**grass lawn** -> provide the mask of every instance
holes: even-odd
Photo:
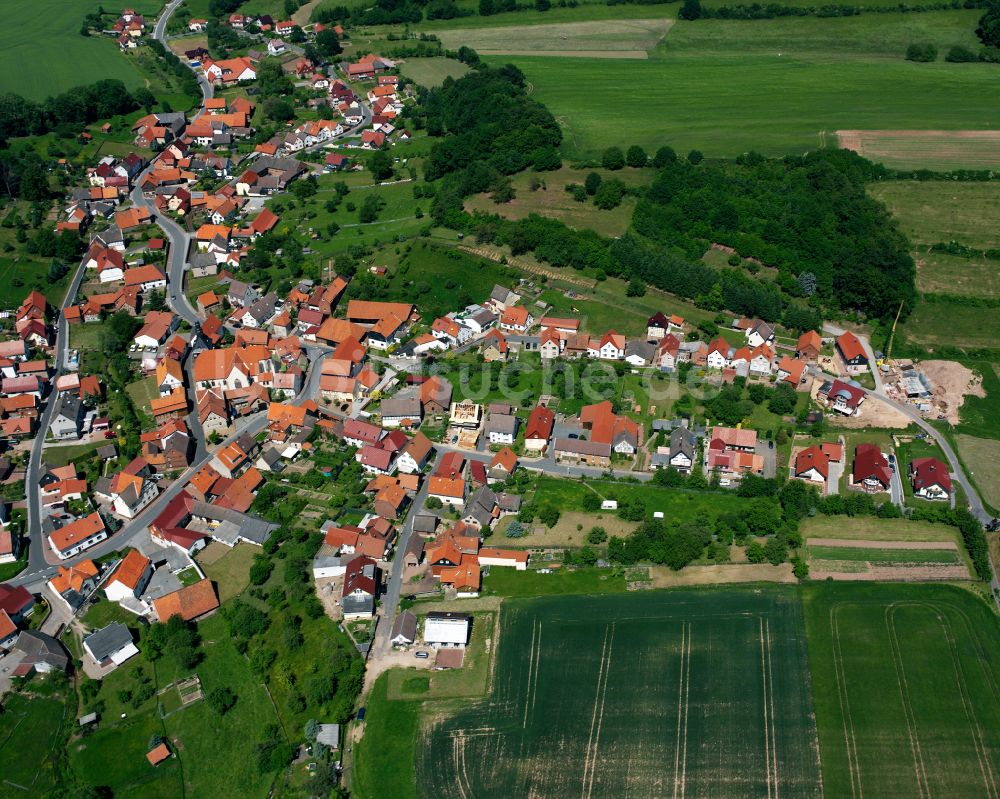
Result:
[[[591,229],[604,236],[618,237],[628,229],[636,202],[635,197],[625,197],[617,208],[609,210],[598,209],[589,197],[585,203],[577,202],[565,189],[568,184],[583,184],[589,172],[595,171],[605,179],[617,179],[629,186],[647,185],[653,177],[651,169],[625,169],[617,171],[580,169],[565,166],[558,171],[541,173],[523,172],[511,178],[517,196],[510,203],[495,204],[488,194],[475,195],[464,203],[467,210],[499,215],[509,219],[521,219],[533,213],[556,219],[575,229]],[[544,181],[544,187],[531,191],[532,180]]]
[[[98,725],[97,731],[70,747],[70,762],[77,775],[88,784],[111,786],[115,796],[145,796],[163,799],[182,794],[182,760],[172,759],[154,768],[145,758],[150,738],[154,735],[164,735],[164,726],[153,704],[137,713],[129,708],[128,718],[124,720],[109,716]]]
[[[955,542],[957,533],[956,528],[947,525],[901,519],[882,519],[870,516],[843,517],[818,515],[803,522],[800,528],[801,536],[807,540],[811,538],[833,538],[859,540],[888,541],[928,541]]]
[[[594,568],[558,569],[548,574],[543,574],[533,570],[518,572],[512,569],[496,568],[483,580],[483,595],[493,594],[508,597],[522,597],[577,594],[598,594],[617,593],[626,591],[624,573],[618,570],[605,570]]]
[[[463,76],[469,71],[467,66],[458,61],[449,58],[439,57],[429,58],[410,58],[405,60],[401,68],[402,74],[420,85],[430,88],[441,85],[447,77],[458,78]]]
[[[12,785],[23,789],[23,793],[14,791],[12,787],[5,787],[5,796],[25,795],[41,796],[56,785],[56,779],[51,758],[55,753],[52,747],[68,714],[62,701],[48,697],[30,698],[16,694],[5,697],[4,704],[5,712],[0,715],[0,767],[5,785]],[[26,757],[27,752],[37,752],[41,757]]]
[[[982,297],[1000,297],[1000,261],[975,258],[966,258],[934,252],[922,251],[914,254],[917,267],[917,289],[923,292],[964,295]]]
[[[68,275],[53,284],[49,279],[50,261],[37,260],[30,256],[13,254],[0,256],[0,307],[7,309],[16,308],[33,289],[37,289],[46,294],[48,300],[53,304],[61,304],[68,279]]]
[[[425,322],[430,324],[434,318],[450,311],[458,310],[468,304],[485,301],[496,284],[513,285],[522,273],[518,270],[450,248],[419,240],[403,250],[398,267],[389,269],[388,299],[416,302]]]
[[[1000,246],[1000,185],[990,182],[943,182],[889,181],[869,186],[869,193],[884,203],[898,220],[902,231],[914,242],[920,244],[955,241],[977,249],[986,249]]]
[[[770,155],[797,153],[833,142],[833,131],[863,129],[994,129],[1000,122],[1000,108],[990,102],[994,72],[989,65],[913,64],[902,57],[910,41],[933,41],[945,49],[955,43],[973,44],[976,10],[903,15],[885,14],[834,19],[790,18],[753,22],[710,20],[676,23],[649,60],[496,56],[486,58],[492,63],[513,63],[524,71],[534,93],[564,124],[566,154],[591,157],[610,145],[640,144],[651,151],[666,143],[683,152],[696,148],[711,156],[733,156],[751,149]],[[609,102],[617,107],[641,107],[644,112],[619,125],[608,117]]]
[[[365,737],[354,747],[351,793],[359,799],[381,799],[386,796],[395,799],[418,799],[414,761],[415,751],[420,728],[421,701],[388,700],[387,692],[390,674],[380,676],[366,700]]]
[[[0,37],[0,91],[17,93],[36,101],[71,88],[106,78],[121,79],[130,89],[142,85],[142,74],[121,53],[112,37],[96,35],[85,38],[79,34],[84,14],[96,10],[97,6],[87,0],[41,0],[37,4],[13,3],[6,6],[5,21]],[[150,25],[161,4],[149,1],[133,7],[145,14]]]
[[[182,759],[187,793],[192,796],[230,796],[263,797],[267,795],[272,781],[270,775],[261,775],[257,769],[254,749],[264,726],[278,722],[274,708],[258,678],[251,673],[246,659],[237,652],[229,636],[227,626],[221,615],[217,614],[198,624],[207,657],[196,669],[206,694],[215,688],[225,686],[231,688],[239,698],[234,708],[221,718],[203,701],[195,702],[166,720],[165,725],[170,736],[181,741],[183,745]],[[218,745],[221,740],[228,741],[226,757],[220,759]]]
[[[126,392],[136,407],[140,409],[148,415],[150,412],[150,404],[152,399],[160,397],[155,376],[154,376],[131,382],[126,388]]]
[[[973,437],[968,435],[957,435],[955,439],[962,459],[970,471],[983,499],[994,508],[1000,508],[1000,441]]]
[[[255,555],[259,550],[248,544],[240,544],[230,549],[220,558],[209,563],[199,557],[200,564],[207,577],[215,583],[220,598],[220,602],[224,602],[242,592],[249,582],[249,570]]]
[[[994,700],[1000,644],[996,616],[980,599],[955,587],[860,584],[843,585],[819,583],[802,588],[813,698],[820,745],[824,793],[828,796],[914,796],[983,797],[993,791],[987,775],[996,773],[1000,726],[1000,712]]]
[[[103,323],[97,322],[96,323],[78,324],[68,326],[70,342],[70,348],[84,351],[100,349],[101,345],[101,337],[104,327]]]
[[[95,450],[107,442],[101,441],[76,445],[56,446],[50,446],[44,449],[45,462],[51,466],[64,466],[82,456],[94,454]]]
[[[747,503],[733,492],[699,492],[659,487],[647,484],[621,483],[610,481],[588,480],[585,485],[582,481],[541,476],[538,481],[534,502],[538,507],[552,505],[562,510],[579,511],[584,497],[591,490],[586,487],[591,486],[602,498],[621,501],[639,498],[645,502],[650,516],[655,511],[663,511],[667,522],[688,522],[703,514],[716,515],[727,512],[737,511]],[[609,511],[598,511],[593,515],[612,515]]]
[[[610,330],[629,336],[645,335],[648,318],[659,310],[668,315],[677,314],[695,324],[715,316],[672,295],[649,288],[643,297],[626,297],[626,282],[614,277],[599,282],[591,289],[555,280],[549,281],[547,289],[541,293],[541,299],[551,305],[550,313],[554,315],[567,315],[582,318],[582,329],[595,334],[601,334]],[[565,292],[568,288],[580,296],[567,298]],[[567,270],[567,277],[576,276],[575,271]]]
[[[934,302],[920,301],[901,328],[907,340],[933,351],[935,347],[951,346],[969,349],[994,347],[1000,339],[1000,315],[995,308],[969,306],[959,302]]]

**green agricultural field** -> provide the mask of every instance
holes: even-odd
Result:
[[[565,165],[561,170],[541,174],[524,172],[511,178],[516,194],[515,200],[502,204],[493,203],[488,194],[480,194],[468,199],[465,204],[466,210],[500,215],[509,219],[521,219],[533,213],[556,219],[575,229],[590,229],[604,236],[619,237],[629,228],[636,201],[635,197],[625,197],[617,208],[609,210],[597,209],[590,197],[583,203],[575,201],[565,186],[572,184],[583,184],[590,171],[596,171],[605,179],[618,179],[630,186],[646,186],[653,178],[651,169],[626,169],[619,171],[576,169]],[[532,181],[542,181],[545,185],[532,190]]]
[[[954,241],[977,249],[1000,248],[1000,185],[988,182],[941,182],[889,181],[869,186],[869,193],[887,206],[899,222],[901,230],[915,243],[926,244]]]
[[[460,62],[449,58],[414,58],[406,59],[401,68],[401,72],[416,83],[423,86],[430,87],[440,86],[447,77],[460,78],[468,72],[468,67]]]
[[[537,99],[547,105],[565,127],[565,152],[572,156],[594,155],[610,145],[640,144],[651,150],[666,143],[683,152],[696,148],[711,156],[732,156],[752,149],[771,156],[800,152],[833,142],[836,130],[995,129],[1000,122],[1000,108],[991,103],[994,72],[990,65],[914,64],[902,58],[909,41],[934,41],[943,49],[958,43],[971,43],[978,12],[973,10],[904,15],[883,14],[834,19],[802,18],[739,22],[709,20],[675,24],[649,60],[514,56],[488,57],[494,63],[512,62],[524,71]],[[642,109],[624,118],[614,112],[618,108]]]
[[[1000,633],[995,615],[976,596],[953,587],[814,584],[802,591],[825,796],[890,797],[946,796],[951,799],[996,796],[1000,746],[1000,708],[998,704],[996,663],[1000,657]]]
[[[131,60],[122,56],[113,38],[106,36],[81,37],[80,30],[85,14],[96,10],[98,5],[86,0],[42,0],[32,3],[9,3],[5,5],[4,25],[0,31],[0,92],[14,92],[37,101],[74,87],[106,78],[119,78],[131,89],[142,84],[142,76]],[[149,0],[134,7],[152,20],[162,4]]]
[[[817,797],[821,795],[815,733],[813,729],[803,629],[797,596],[792,590],[716,590],[517,600],[504,605],[493,696],[429,726],[417,749],[417,784],[425,797],[453,796],[500,797],[514,796],[661,797],[665,795]]]
[[[914,254],[917,268],[917,289],[924,292],[996,298],[1000,296],[1000,261],[977,258],[966,258],[934,252],[922,251]]]

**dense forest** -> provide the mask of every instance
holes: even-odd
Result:
[[[507,245],[514,255],[529,252],[552,266],[594,270],[599,275],[639,279],[713,310],[728,310],[801,329],[815,328],[824,312],[861,314],[874,319],[894,316],[902,301],[905,313],[915,300],[915,267],[906,241],[883,206],[866,195],[865,183],[887,177],[885,170],[848,151],[824,150],[802,156],[770,159],[751,153],[734,160],[706,160],[694,153],[685,160],[665,146],[653,161],[661,166],[652,185],[640,195],[628,234],[614,240],[536,215],[512,222],[496,214],[464,212],[463,199],[477,192],[491,192],[498,203],[513,196],[508,176],[525,169],[541,172],[560,168],[561,131],[549,110],[526,96],[524,75],[514,67],[490,68],[474,62],[472,73],[421,95],[420,105],[406,114],[416,128],[425,128],[435,142],[424,167],[426,180],[444,179],[432,206],[433,221],[475,236],[478,241]],[[755,266],[775,268],[767,280],[754,275],[735,258],[734,268],[715,269],[700,260],[712,243],[729,246]]]
[[[846,150],[821,150],[803,156],[769,160],[751,153],[732,162],[716,161],[695,164],[680,159],[665,166],[636,208],[632,225],[637,233],[695,259],[714,241],[734,248],[743,258],[752,258],[779,269],[779,284],[789,294],[816,294],[827,309],[856,310],[874,319],[894,314],[902,301],[909,308],[915,299],[915,267],[905,238],[897,229],[885,207],[865,193],[865,182],[882,177],[883,169]]]

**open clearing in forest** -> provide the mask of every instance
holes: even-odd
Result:
[[[565,797],[761,796],[820,797],[817,748],[812,719],[800,607],[795,588],[766,590],[674,591],[592,597],[558,597],[505,602],[501,617],[502,631],[492,697],[431,725],[417,747],[417,783],[426,797]]]
[[[802,590],[815,709],[821,749],[824,795],[833,797],[948,797],[952,799],[998,797],[1000,770],[1000,697],[994,665],[1000,657],[1000,642],[995,615],[973,594],[948,586],[826,585],[813,583]]]
[[[836,134],[840,147],[852,150],[870,160],[896,169],[925,169],[946,171],[952,169],[995,169],[1000,167],[1000,130],[965,130],[951,131],[929,130],[837,130]]]
[[[520,55],[562,57],[644,59],[670,29],[674,21],[667,19],[623,19],[599,22],[590,21],[524,26],[507,26],[492,28],[472,28],[444,30],[436,34],[448,48],[455,49],[463,45],[471,47],[482,55]]]

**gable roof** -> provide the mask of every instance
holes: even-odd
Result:
[[[153,607],[159,620],[164,622],[174,615],[180,615],[186,622],[195,619],[217,608],[219,604],[214,588],[210,580],[203,579],[198,582],[153,600]]]
[[[867,361],[867,355],[861,342],[856,335],[849,331],[846,331],[836,339],[836,344],[842,355],[846,360],[851,361],[862,359]]]

